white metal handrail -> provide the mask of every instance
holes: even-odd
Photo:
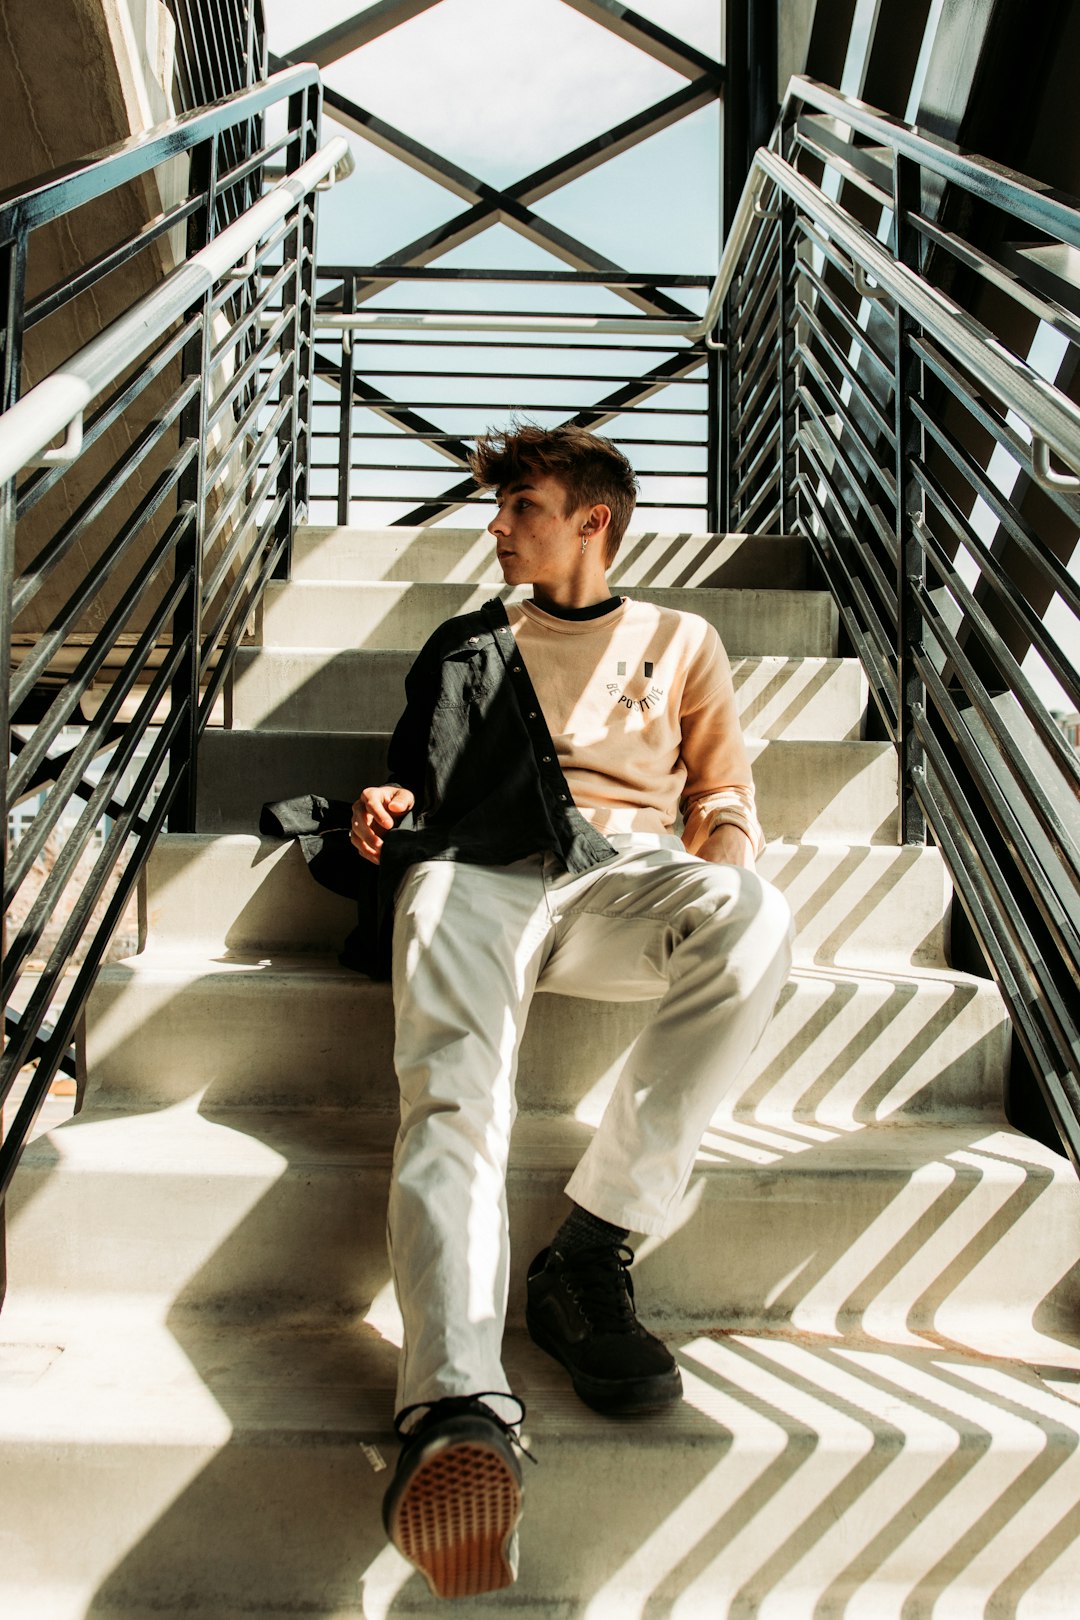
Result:
[[[163,333],[221,278],[242,261],[317,185],[349,176],[355,165],[347,140],[335,136],[203,248],[175,270],[63,364],[0,415],[0,484],[30,466],[73,460],[81,448],[83,415],[90,403],[140,357],[152,341]],[[47,448],[62,433],[65,444],[51,451]]]

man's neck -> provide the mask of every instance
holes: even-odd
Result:
[[[599,580],[571,581],[555,586],[542,586],[534,583],[532,600],[540,610],[558,614],[560,610],[588,608],[607,601],[611,598],[612,593],[605,577],[601,576]]]

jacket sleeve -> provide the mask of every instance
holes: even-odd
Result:
[[[681,758],[688,775],[680,805],[684,821],[683,842],[690,853],[697,853],[715,828],[725,824],[735,825],[747,834],[757,855],[765,848],[765,839],[757,816],[753,777],[737,711],[730,664],[716,630],[706,625],[704,638],[686,679],[681,714]]]
[[[387,781],[410,789],[415,796],[420,810],[427,773],[431,721],[438,693],[441,662],[442,635],[441,627],[427,641],[412,664],[405,681],[406,706],[393,732],[387,754]]]

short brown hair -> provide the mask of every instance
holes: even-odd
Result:
[[[509,429],[479,436],[469,464],[479,486],[498,489],[520,482],[529,475],[549,475],[559,480],[566,492],[566,516],[585,506],[604,504],[612,511],[606,549],[606,564],[613,562],[635,507],[638,481],[627,458],[610,441],[583,428],[567,424],[548,430],[531,423],[513,423]]]

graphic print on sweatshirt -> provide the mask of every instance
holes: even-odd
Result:
[[[615,663],[615,679],[606,681],[606,690],[618,705],[629,711],[649,715],[662,714],[665,704],[666,691],[654,678],[654,662],[646,660],[628,672],[628,661],[620,660]]]

